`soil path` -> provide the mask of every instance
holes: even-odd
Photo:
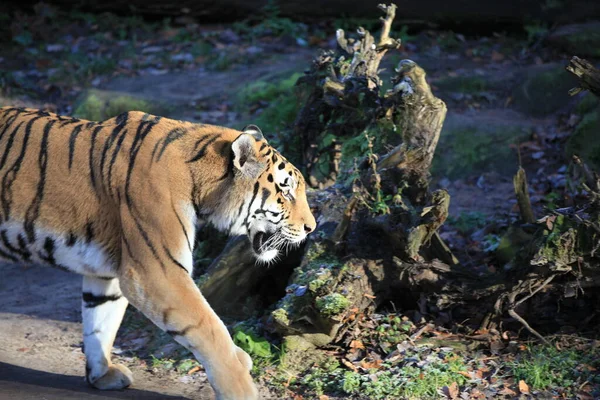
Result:
[[[43,267],[27,267],[11,265],[0,265],[1,276],[0,283],[0,400],[46,399],[51,400],[74,399],[142,399],[146,400],[161,399],[214,399],[213,392],[202,373],[183,377],[167,373],[153,373],[134,359],[119,357],[119,362],[127,365],[133,372],[135,381],[132,387],[122,391],[104,392],[89,387],[84,380],[85,363],[81,348],[81,276]]]

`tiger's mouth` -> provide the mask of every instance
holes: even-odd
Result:
[[[253,249],[256,254],[260,254],[269,249],[264,246],[267,241],[274,235],[274,231],[273,233],[261,232],[257,232],[254,237],[252,244]]]
[[[277,232],[266,232],[258,231],[254,236],[252,240],[252,248],[256,256],[258,261],[267,263],[271,261],[278,255],[279,251],[277,248],[271,245],[270,240]]]

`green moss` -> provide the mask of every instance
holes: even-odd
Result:
[[[286,310],[282,308],[278,308],[271,313],[272,318],[277,322],[281,324],[286,326],[289,325],[289,318],[288,314]]]
[[[597,139],[600,137],[600,111],[594,111],[586,114],[576,128],[574,132],[569,139],[566,146],[566,151],[568,156],[575,154],[582,158],[587,163],[591,164],[596,169],[600,168],[600,140]]]
[[[508,171],[513,170],[517,164],[516,155],[509,147],[527,134],[520,127],[499,125],[481,127],[467,126],[444,130],[440,139],[439,150],[434,158],[432,169],[434,174],[452,179],[468,176],[475,172],[479,173],[487,171]]]
[[[316,299],[316,305],[321,314],[325,316],[334,316],[339,314],[346,310],[350,306],[351,302],[347,298],[342,295],[338,293],[333,293]]]
[[[575,109],[576,113],[583,115],[587,113],[591,112],[597,109],[600,105],[600,100],[594,95],[592,93],[586,92],[582,97],[580,101],[577,105]]]
[[[569,98],[568,91],[577,85],[576,79],[564,69],[562,65],[547,67],[548,66],[537,67],[532,67],[524,76],[521,83],[517,86],[513,92],[514,105],[518,110],[533,116],[545,116],[553,113],[564,107]]]
[[[583,56],[600,57],[600,33],[598,24],[590,24],[589,28],[585,29],[563,36],[562,39],[565,42],[563,47],[569,50],[572,54],[576,54]]]
[[[461,76],[457,77],[449,77],[436,81],[434,85],[440,90],[444,91],[471,94],[481,92],[489,89],[489,84],[484,78],[476,76]]]
[[[84,92],[75,103],[73,115],[78,118],[96,121],[102,121],[116,116],[124,112],[131,111],[142,111],[154,114],[160,114],[167,111],[165,107],[160,105],[154,104],[146,100],[116,92],[104,91],[92,89]]]
[[[314,293],[315,292],[320,288],[326,284],[326,280],[320,279],[316,279],[312,281],[310,281],[308,286],[309,290]]]

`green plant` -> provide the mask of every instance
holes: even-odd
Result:
[[[259,37],[267,35],[278,36],[282,36],[287,35],[297,37],[304,35],[307,30],[306,25],[294,21],[289,18],[281,17],[280,13],[280,9],[275,0],[268,0],[266,4],[263,8],[258,18],[254,17],[249,18],[244,21],[233,24],[234,30],[243,35],[253,39]]]
[[[578,351],[569,349],[561,351],[550,345],[537,345],[529,348],[513,362],[509,364],[516,380],[523,380],[531,387],[535,389],[544,389],[558,387],[567,388],[567,394],[574,394],[583,383],[600,384],[600,376],[595,373],[596,368],[600,368],[600,351],[596,348],[589,351]]]
[[[524,29],[527,34],[527,40],[529,44],[533,44],[548,33],[549,29],[546,24],[537,21],[530,24],[525,24]]]
[[[476,211],[472,211],[468,212],[461,212],[457,218],[452,216],[448,217],[448,224],[452,226],[457,229],[460,233],[465,234],[469,233],[484,226],[487,219],[486,215],[480,212]]]

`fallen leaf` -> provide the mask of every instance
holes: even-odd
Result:
[[[517,393],[508,387],[506,387],[504,388],[497,393],[499,394],[509,396],[516,396],[517,394]]]
[[[358,370],[358,369],[354,364],[347,360],[343,358],[340,360],[342,364],[350,369],[354,372],[357,372]]]
[[[196,366],[192,368],[187,372],[187,375],[190,375],[201,370],[201,367],[200,366]]]
[[[319,400],[329,400],[329,397],[326,395],[320,395],[319,398]]]
[[[349,347],[353,349],[365,349],[365,347],[363,343],[359,340],[352,340]]]
[[[470,373],[466,371],[458,371],[459,374],[469,379],[472,379],[472,377]]]
[[[369,294],[364,293],[366,294],[363,294],[363,296],[368,298],[370,299],[374,299],[377,297]]]
[[[375,360],[371,362],[363,360],[360,362],[360,366],[364,369],[366,370],[371,369],[378,369],[380,368],[382,364],[382,360]]]
[[[454,382],[448,386],[446,386],[442,389],[444,393],[448,398],[453,400],[458,398],[459,394],[459,388],[457,382]]]
[[[520,380],[518,384],[519,391],[523,394],[529,394],[529,387],[524,380]]]

